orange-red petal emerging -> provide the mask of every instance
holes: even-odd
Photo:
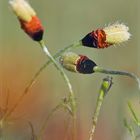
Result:
[[[30,22],[26,22],[20,19],[19,19],[21,26],[21,27],[33,40],[38,41],[42,40],[44,30],[42,25],[38,17],[36,16],[32,17],[32,18]]]
[[[29,4],[26,0],[10,0],[9,2],[11,6],[11,7],[15,14],[18,18],[20,22],[21,27],[33,40],[37,41],[41,41],[42,39],[44,30],[40,20],[39,19],[36,15],[36,14],[34,10]]]

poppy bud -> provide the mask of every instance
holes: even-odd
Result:
[[[41,41],[42,39],[44,30],[42,25],[34,10],[29,4],[27,1],[23,0],[10,0],[10,2],[9,2],[12,8],[12,9],[18,18],[22,29],[34,40],[37,41]]]
[[[95,62],[94,62],[87,57],[83,55],[78,55],[74,53],[70,52],[63,54],[63,56],[61,56],[60,61],[60,62],[63,66],[64,68],[68,70],[73,72],[77,72],[85,74],[89,74],[94,73],[94,70],[93,70],[96,65]]]
[[[94,31],[93,31],[85,36],[81,41],[82,41],[82,45],[89,47],[98,48],[106,48],[112,45],[114,45],[127,41],[130,37],[131,36],[129,32],[128,33],[129,28],[126,25],[122,24],[116,23],[112,25],[109,25],[109,26],[102,29],[98,29]]]

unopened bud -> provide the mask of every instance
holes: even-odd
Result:
[[[73,72],[77,72],[85,74],[89,74],[94,73],[94,70],[93,70],[96,65],[95,62],[94,62],[87,57],[83,55],[78,55],[75,53],[69,52],[62,55],[64,56],[61,56],[60,61],[60,62],[64,68],[68,70]]]

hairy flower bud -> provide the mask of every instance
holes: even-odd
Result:
[[[34,40],[37,41],[41,41],[42,39],[44,30],[42,25],[34,10],[29,4],[27,1],[23,0],[10,0],[9,2],[12,8],[12,9],[18,18],[22,29]]]
[[[64,68],[68,70],[73,72],[77,72],[85,74],[90,74],[94,72],[93,68],[96,66],[95,62],[94,62],[87,57],[83,55],[78,55],[74,53],[70,52],[63,54],[60,59],[60,62]]]
[[[83,45],[88,47],[99,48],[106,48],[112,45],[114,45],[127,41],[130,37],[131,36],[129,32],[128,33],[129,28],[127,26],[123,24],[116,23],[112,25],[109,25],[109,26],[102,29],[98,29],[88,34],[81,40]]]

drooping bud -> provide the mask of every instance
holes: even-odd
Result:
[[[73,72],[77,72],[85,74],[89,74],[94,73],[94,70],[93,70],[96,65],[95,62],[94,62],[87,57],[83,55],[78,55],[75,53],[70,52],[63,54],[60,59],[60,62],[64,68],[68,70]]]
[[[114,45],[127,41],[130,37],[131,36],[129,32],[128,33],[129,28],[127,26],[123,24],[116,23],[112,25],[109,25],[109,26],[102,29],[98,29],[88,34],[81,40],[83,45],[88,47],[99,48],[106,48],[112,45]]]
[[[42,39],[44,30],[42,25],[34,10],[29,4],[27,1],[23,0],[10,0],[9,2],[12,8],[12,9],[18,18],[22,29],[34,40],[37,41],[41,41]]]

